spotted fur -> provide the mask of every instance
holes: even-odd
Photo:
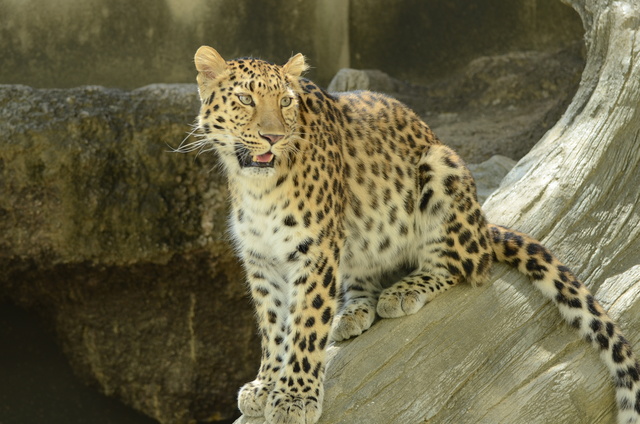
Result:
[[[227,175],[231,196],[230,229],[236,248],[243,261],[256,310],[262,342],[261,365],[256,379],[239,389],[239,408],[247,416],[265,416],[269,424],[315,424],[321,415],[326,346],[331,341],[355,337],[370,327],[375,317],[397,317],[417,312],[424,304],[459,282],[482,283],[487,279],[493,260],[509,263],[531,278],[540,291],[557,305],[563,317],[599,350],[616,383],[620,424],[640,423],[640,368],[620,330],[575,275],[538,242],[523,234],[487,222],[477,200],[473,177],[457,154],[439,141],[426,124],[407,107],[384,95],[368,92],[329,94],[300,75],[307,69],[304,58],[297,54],[282,67],[254,59],[224,60],[213,48],[201,47],[195,57],[202,106],[197,124],[203,138],[183,150],[215,148]],[[381,287],[380,274],[404,265],[414,270],[389,288]]]

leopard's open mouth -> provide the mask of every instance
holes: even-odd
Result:
[[[269,152],[259,155],[251,155],[247,149],[240,147],[236,147],[235,152],[238,160],[241,167],[273,168],[275,160],[275,156],[273,153]]]

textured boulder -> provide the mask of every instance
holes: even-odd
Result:
[[[475,180],[479,203],[483,204],[492,193],[497,190],[506,174],[515,166],[516,162],[508,157],[500,155],[496,155],[483,162],[478,164],[467,164]]]
[[[0,159],[0,297],[37,312],[55,333],[76,373],[86,382],[163,422],[183,422],[214,417],[225,418],[234,413],[236,388],[254,375],[257,357],[255,326],[242,281],[242,273],[225,239],[227,186],[217,173],[213,156],[192,157],[171,152],[188,134],[198,107],[195,85],[156,85],[129,92],[92,87],[63,90],[36,90],[22,86],[0,86],[0,138],[3,142]]]

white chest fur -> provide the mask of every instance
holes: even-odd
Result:
[[[313,237],[312,232],[304,226],[302,214],[296,208],[291,206],[290,193],[286,190],[265,190],[259,193],[249,190],[243,190],[242,192],[236,191],[230,222],[231,234],[236,246],[246,265],[255,266],[266,272],[270,270],[285,278],[297,267],[300,256],[297,249],[300,244],[305,240]]]

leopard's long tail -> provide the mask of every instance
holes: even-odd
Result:
[[[493,248],[497,260],[515,266],[518,270],[532,279],[534,284],[544,295],[555,303],[565,320],[572,326],[580,331],[581,335],[599,351],[615,382],[618,407],[618,423],[623,424],[640,424],[640,368],[629,343],[624,337],[618,325],[614,322],[581,281],[545,247],[528,235],[500,226],[489,224]]]

